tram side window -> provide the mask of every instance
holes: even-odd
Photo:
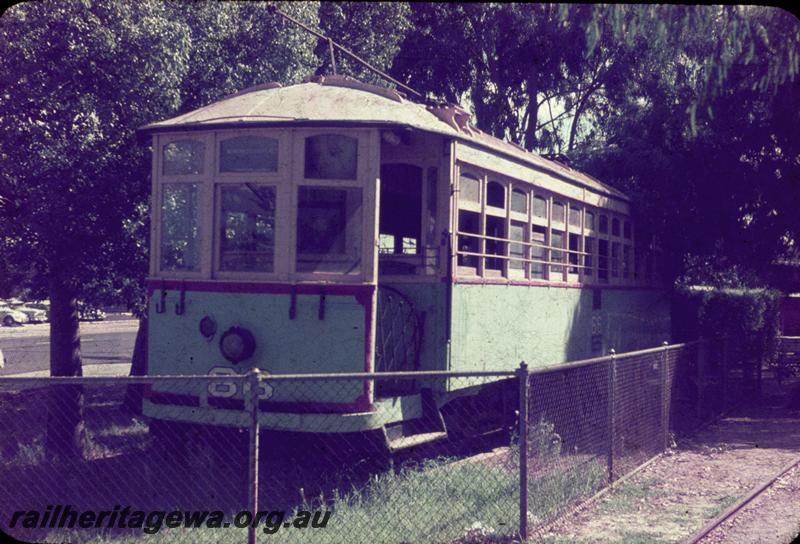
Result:
[[[553,202],[553,214],[552,221],[562,223],[565,221],[565,205],[559,202]]]
[[[580,248],[580,235],[569,233],[569,262],[571,266],[569,268],[569,273],[574,274],[578,273],[579,258]]]
[[[599,231],[602,233],[608,233],[608,217],[605,215],[600,214],[599,219]]]
[[[562,231],[552,230],[552,242],[551,244],[554,249],[552,251],[551,261],[554,263],[564,263],[564,257],[563,252],[554,248],[564,248],[564,234]],[[551,265],[550,269],[553,274],[561,274],[563,270],[562,266],[559,264]]]
[[[220,271],[240,271],[273,272],[275,240],[275,204],[276,192],[274,187],[256,186],[249,184],[224,186],[220,187]]]
[[[355,180],[357,176],[358,140],[355,138],[337,134],[323,134],[305,138],[305,178],[312,179],[338,179]]]
[[[511,196],[511,211],[524,214],[527,213],[527,198],[526,193],[517,189],[513,189]]]
[[[204,168],[204,155],[205,147],[203,142],[187,139],[174,141],[167,144],[162,148],[162,174],[167,176],[178,175],[194,175],[203,174]]]
[[[546,227],[535,225],[532,228],[532,241],[535,245],[532,246],[532,260],[537,261],[532,263],[531,268],[531,274],[533,279],[545,279],[545,261],[547,261],[547,249],[542,246],[547,246],[547,231]]]
[[[581,209],[574,207],[570,207],[569,212],[569,224],[572,226],[578,227],[578,230],[580,230],[581,222]]]
[[[386,164],[381,167],[379,236],[380,241],[379,254],[397,254],[414,255],[419,253],[420,249],[422,214],[422,169],[417,166],[405,164]]]
[[[486,216],[486,234],[488,238],[486,240],[486,255],[500,255],[505,256],[506,252],[506,243],[498,240],[494,240],[489,238],[499,238],[506,239],[505,232],[505,218],[490,216]],[[502,271],[504,267],[504,259],[487,257],[485,261],[485,266],[486,270],[495,271]]]
[[[480,213],[463,210],[459,210],[459,221],[458,228],[460,232],[465,233],[480,234]],[[458,244],[459,252],[480,253],[480,238],[461,233],[458,237]],[[478,257],[473,255],[468,255],[458,254],[458,266],[474,268],[477,272],[478,262]]]
[[[480,181],[472,176],[462,175],[460,178],[460,182],[459,201],[468,202],[479,204],[480,202]]]
[[[199,189],[197,184],[183,183],[169,183],[162,185],[161,219],[160,230],[160,269],[164,271],[178,271],[191,272],[200,270],[199,218],[198,212]]]
[[[595,226],[595,215],[593,212],[587,211],[585,213],[585,228],[588,230],[594,230]]]
[[[220,145],[220,172],[228,173],[255,172],[276,172],[278,168],[278,141],[273,138],[254,136],[240,136],[223,140]]]
[[[307,186],[300,186],[298,193],[297,230],[297,247],[296,270],[300,272],[319,272],[348,274],[358,272],[361,266],[361,247],[362,243],[361,228],[362,192],[360,188],[342,188]]]
[[[612,235],[617,237],[620,236],[620,220],[617,218],[613,218],[612,221]]]
[[[547,218],[547,202],[545,198],[537,196],[533,200],[533,216],[540,218]]]
[[[587,255],[584,255],[584,276],[592,276],[593,274],[594,259],[593,254],[594,254],[595,238],[591,237],[585,237],[584,246],[584,251]]]
[[[505,208],[505,189],[502,184],[491,180],[487,185],[487,206],[490,206],[498,208]]]
[[[609,272],[608,267],[609,245],[608,240],[602,239],[598,239],[598,279],[604,283],[608,283],[608,274]]]
[[[521,243],[511,243],[509,246],[509,255],[511,258],[508,265],[510,270],[520,271],[524,271],[526,267],[525,261],[526,257],[525,245]],[[514,242],[525,242],[524,234],[527,224],[515,221],[512,221],[510,227],[510,234],[509,238]]]

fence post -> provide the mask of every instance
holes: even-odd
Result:
[[[611,359],[609,363],[608,382],[607,391],[608,389],[608,404],[607,408],[608,432],[607,462],[608,478],[608,484],[613,483],[613,474],[614,468],[613,464],[614,458],[614,443],[616,422],[615,421],[615,409],[617,382],[616,375],[616,353],[614,349],[610,350]]]
[[[697,400],[696,413],[698,420],[702,420],[703,414],[704,401],[706,382],[705,362],[706,340],[701,337],[698,342],[697,347]]]
[[[523,361],[520,365],[517,373],[519,380],[519,471],[520,483],[519,522],[520,524],[519,535],[522,542],[527,541],[528,531],[528,427],[529,393],[528,381],[529,373],[527,364]]]
[[[247,382],[249,385],[249,389],[246,401],[249,401],[250,416],[249,437],[248,506],[252,516],[257,516],[258,508],[258,499],[259,477],[258,471],[259,459],[259,433],[260,429],[258,412],[259,368],[254,368],[247,373]],[[256,533],[257,529],[254,522],[248,528],[248,544],[256,544]]]
[[[664,340],[663,344],[664,348],[661,369],[661,378],[662,392],[661,416],[662,440],[662,451],[665,451],[669,445],[669,402],[670,404],[668,381],[668,342]]]

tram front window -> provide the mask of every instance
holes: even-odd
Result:
[[[197,184],[191,183],[169,183],[162,186],[160,259],[160,269],[164,271],[182,271],[187,272],[200,271],[199,229],[198,207],[199,191]]]
[[[298,194],[297,227],[297,247],[296,270],[300,272],[316,272],[350,274],[360,271],[362,238],[361,230],[362,189],[349,187],[342,188],[311,186],[300,186]]]
[[[275,220],[275,187],[248,184],[225,186],[221,188],[220,261],[220,269],[227,271],[243,271],[272,272],[274,264]]]

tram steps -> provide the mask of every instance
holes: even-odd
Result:
[[[420,393],[422,408],[422,416],[413,420],[400,422],[387,426],[384,430],[388,448],[393,452],[404,450],[443,439],[448,436],[443,418],[430,389],[422,389]]]
[[[410,448],[444,439],[448,436],[447,432],[441,431],[436,432],[422,433],[409,436],[403,436],[389,441],[390,448],[393,452]]]

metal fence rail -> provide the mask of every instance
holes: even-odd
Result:
[[[48,378],[0,378],[0,500],[0,528],[25,541],[80,541],[130,539],[157,532],[159,540],[279,542],[471,542],[494,535],[528,535],[530,530],[547,523],[668,447],[673,433],[686,433],[721,413],[744,384],[733,341],[709,340],[608,356],[547,367],[500,372],[415,372],[283,375],[275,376],[252,371],[242,375]],[[412,380],[419,396],[382,405],[379,411],[343,413],[333,401],[374,386],[378,380]],[[142,386],[171,399],[160,420],[141,416],[136,402]],[[211,406],[231,416],[209,425],[186,424],[178,421]],[[109,512],[102,521],[61,525],[66,505],[74,512]],[[188,514],[219,511],[219,526],[186,527]],[[314,520],[326,526],[312,529],[304,513]],[[132,511],[143,517],[131,526]],[[211,391],[226,391],[223,397],[206,395]],[[368,419],[380,411],[383,421]]]

